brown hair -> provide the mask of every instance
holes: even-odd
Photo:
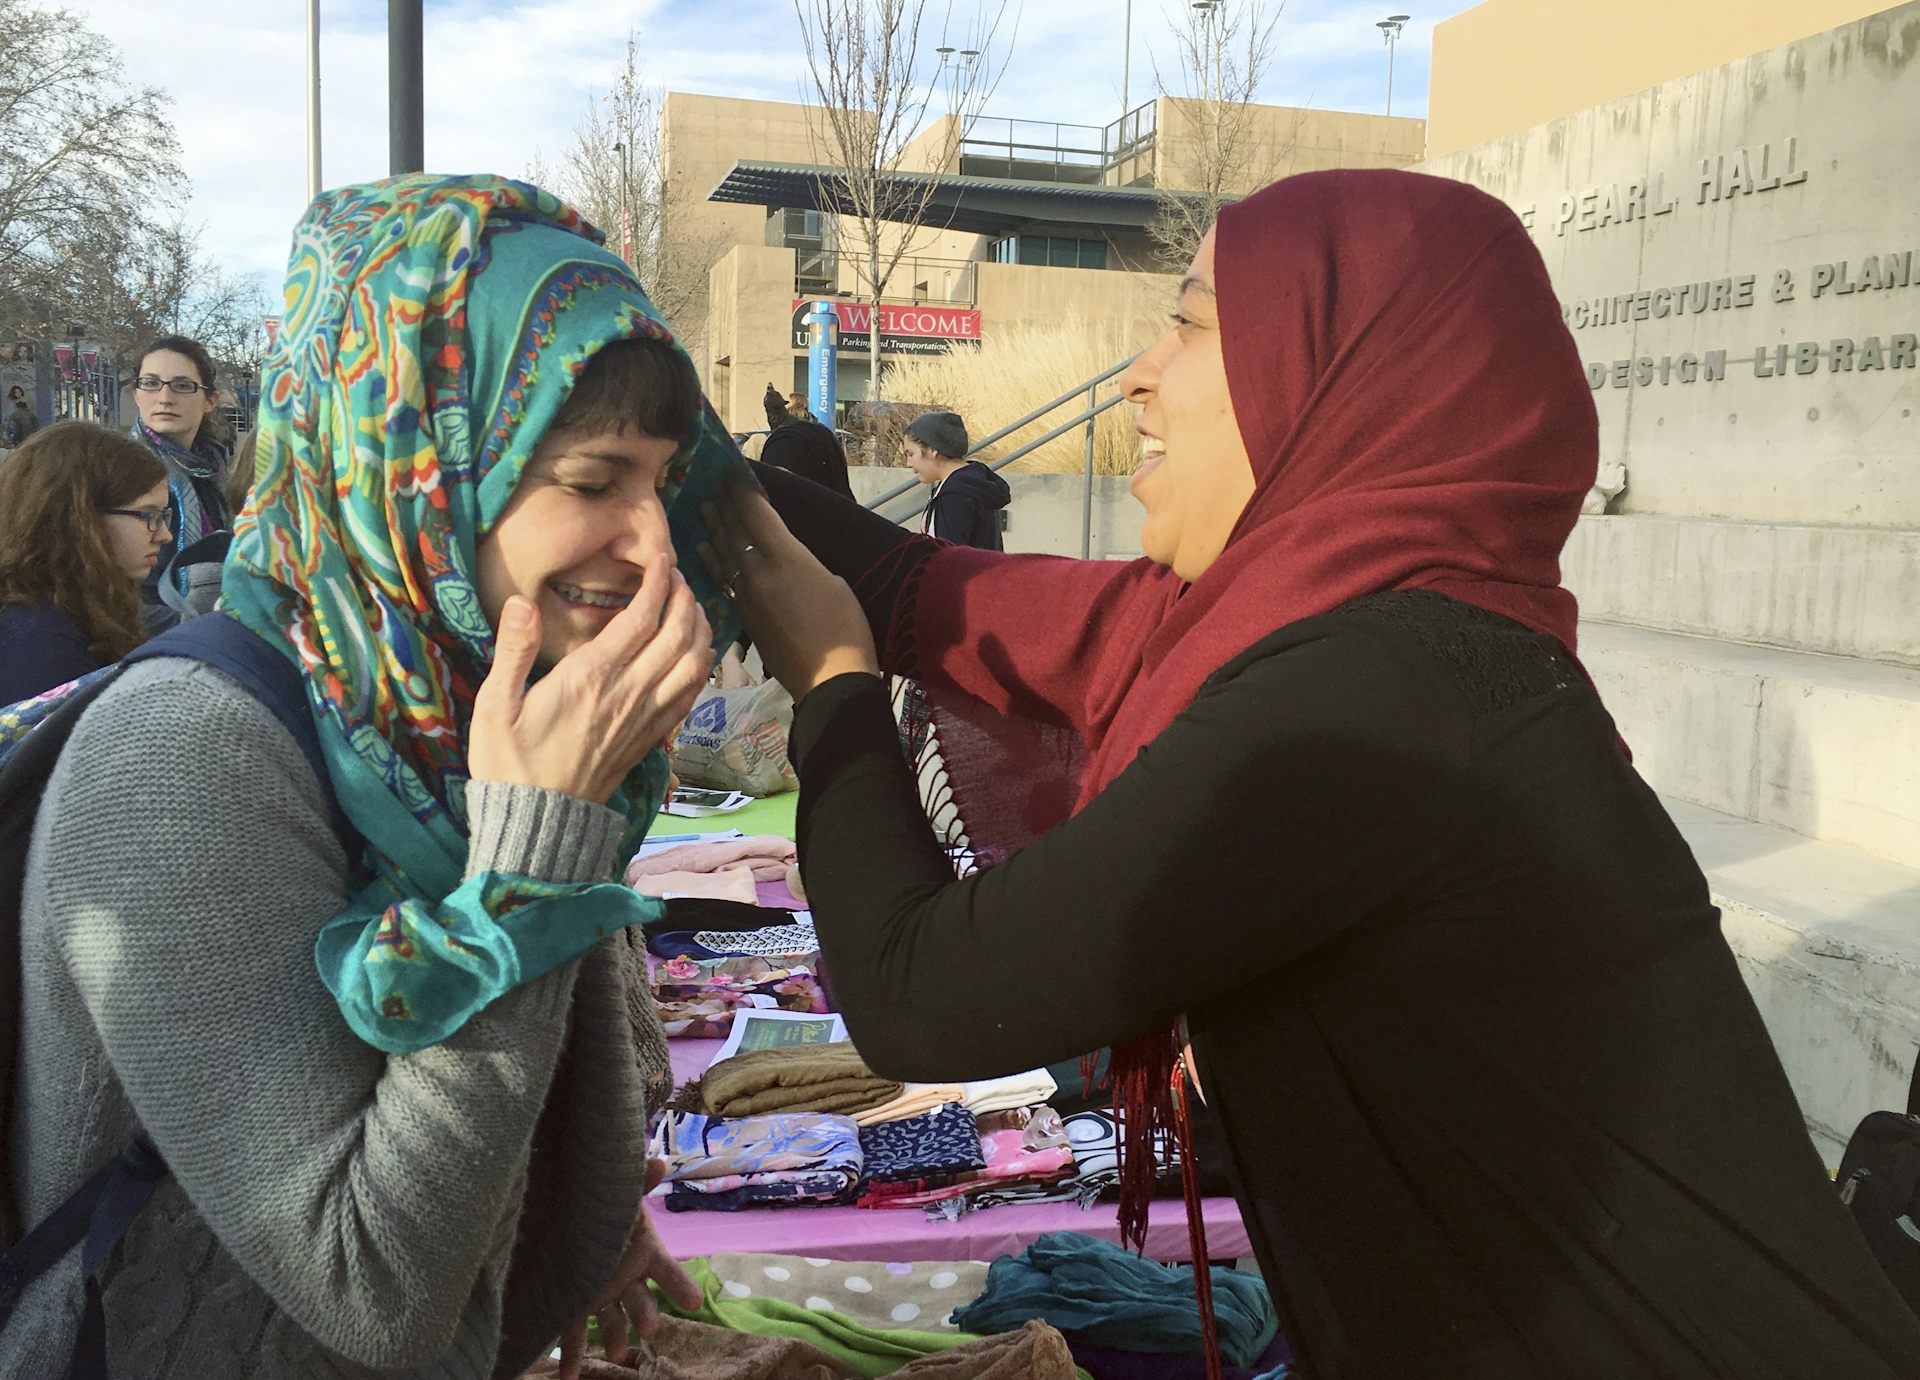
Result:
[[[144,640],[139,587],[114,561],[100,519],[101,510],[129,504],[168,478],[166,466],[152,451],[129,436],[87,421],[62,421],[40,429],[0,462],[0,607],[45,600],[78,624],[95,654],[116,660]]]
[[[643,435],[690,443],[703,413],[702,395],[692,361],[678,349],[653,339],[630,339],[609,343],[590,358],[552,424],[551,429],[593,434],[634,430]]]
[[[225,495],[230,516],[238,515],[245,506],[254,485],[258,436],[257,427],[247,431],[241,436],[230,457]]]

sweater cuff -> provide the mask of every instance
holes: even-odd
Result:
[[[789,755],[797,774],[804,779],[810,759],[818,760],[831,736],[833,753],[859,750],[871,739],[888,741],[897,752],[898,741],[886,679],[864,672],[847,672],[819,684],[796,705],[789,741]]]
[[[617,855],[628,822],[622,814],[590,801],[537,787],[493,781],[469,781],[466,796],[470,835],[465,877],[469,879],[488,872],[512,874],[560,884],[608,882],[620,860]]]

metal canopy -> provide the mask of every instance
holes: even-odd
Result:
[[[1076,185],[904,172],[888,178],[903,189],[916,191],[932,182],[934,190],[920,223],[929,227],[995,236],[1011,233],[1036,222],[1069,226],[1145,229],[1156,217],[1162,194],[1147,188]],[[708,197],[711,201],[779,208],[810,209],[842,215],[853,214],[831,168],[811,165],[737,161]]]

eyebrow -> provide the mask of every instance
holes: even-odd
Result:
[[[1215,298],[1214,288],[1204,280],[1194,275],[1188,275],[1182,281],[1178,292],[1183,297],[1189,290],[1198,291],[1210,298]]]
[[[567,449],[552,458],[551,464],[570,460],[596,461],[625,470],[635,469],[635,463],[630,457],[620,453],[591,450]]]

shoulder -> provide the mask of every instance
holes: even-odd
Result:
[[[84,641],[82,630],[72,618],[43,598],[0,607],[0,640],[6,641],[51,638],[70,638]]]
[[[151,788],[177,799],[257,789],[263,775],[287,779],[321,799],[320,785],[298,744],[270,708],[229,675],[203,662],[184,657],[155,657],[122,670],[78,720],[61,760],[64,771],[70,760],[84,763],[87,778],[119,778],[130,791]]]
[[[1365,597],[1275,631],[1222,666],[1208,682],[1208,688],[1296,701],[1302,694],[1319,694],[1332,715],[1394,712],[1409,724],[1465,724],[1531,699],[1589,690],[1576,662],[1557,641],[1484,609],[1429,591],[1392,591]]]

